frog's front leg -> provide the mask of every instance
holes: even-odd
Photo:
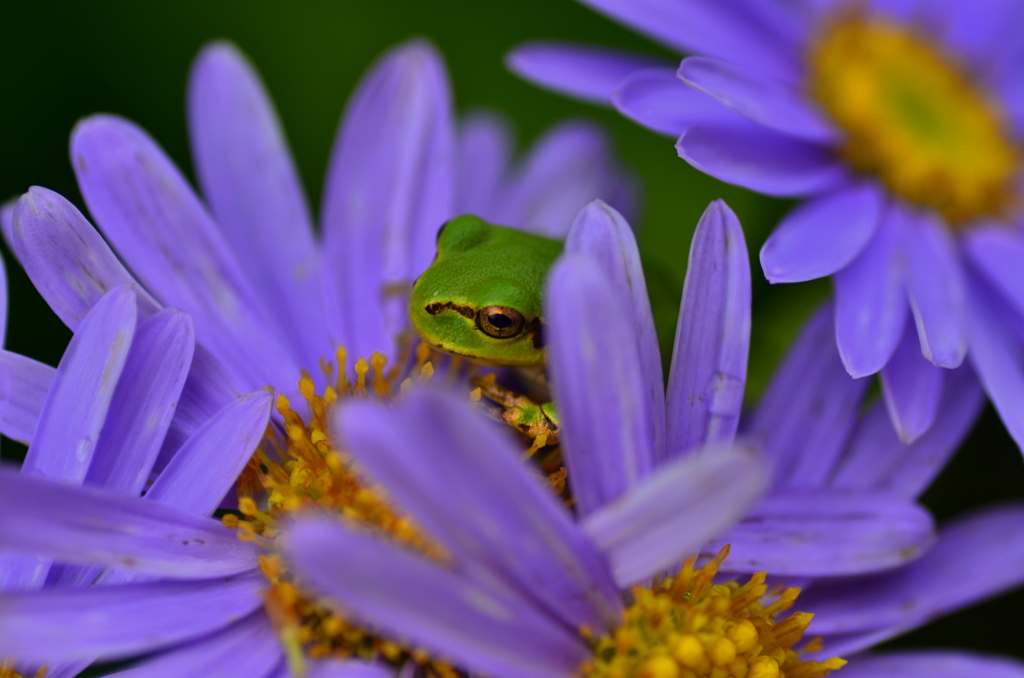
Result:
[[[559,419],[554,403],[550,402],[538,404],[529,398],[497,384],[495,374],[490,374],[472,379],[474,386],[481,388],[481,394],[502,407],[501,417],[504,421],[535,441],[535,447],[558,444],[559,438]]]

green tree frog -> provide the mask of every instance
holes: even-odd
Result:
[[[515,229],[491,224],[474,215],[463,215],[448,221],[437,234],[437,253],[434,261],[414,283],[409,306],[410,321],[421,337],[436,349],[486,364],[521,368],[542,367],[544,362],[542,295],[547,272],[562,251],[562,242]],[[507,422],[535,438],[544,435],[548,445],[557,441],[557,417],[551,403],[537,405],[527,398],[496,385],[491,379],[478,381],[484,394],[504,407],[503,416]]]

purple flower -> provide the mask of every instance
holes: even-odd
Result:
[[[252,67],[232,45],[206,47],[194,63],[188,94],[189,129],[203,202],[159,146],[134,123],[106,114],[82,120],[71,137],[72,161],[83,196],[106,241],[67,199],[37,186],[0,212],[2,231],[39,292],[76,335],[58,371],[14,354],[0,354],[0,431],[31,446],[23,474],[0,473],[4,555],[0,656],[52,667],[49,675],[72,675],[93,660],[156,653],[130,673],[196,675],[229,670],[259,677],[283,673],[284,649],[263,607],[273,563],[256,560],[261,551],[209,517],[242,474],[239,491],[261,482],[252,454],[267,430],[271,389],[304,399],[322,408],[328,392],[318,365],[342,344],[350,355],[368,357],[378,350],[405,369],[385,374],[380,359],[361,360],[337,378],[386,392],[409,372],[398,348],[406,325],[404,291],[433,255],[435,231],[447,219],[469,208],[525,228],[563,234],[579,206],[597,194],[629,207],[630,181],[614,166],[605,137],[592,126],[570,122],[551,131],[521,163],[511,160],[511,140],[500,120],[481,114],[455,124],[444,64],[431,46],[416,40],[391,50],[368,72],[347,106],[329,168],[318,236],[271,102]],[[311,426],[292,439],[297,413],[279,398],[271,445],[318,444]],[[355,662],[311,663],[312,674],[381,674],[385,670]],[[270,534],[260,531],[251,538],[266,546]],[[293,653],[300,645],[292,638],[283,644]],[[84,374],[63,372],[73,361]]]
[[[740,224],[723,202],[711,203],[694,236],[667,392],[663,392],[649,305],[631,229],[616,211],[597,201],[580,212],[547,284],[551,378],[561,417],[562,448],[579,522],[620,587],[648,580],[689,552],[711,557],[725,543],[732,547],[721,571],[770,573],[774,581],[797,581],[807,589],[798,606],[815,615],[809,632],[824,637],[824,651],[809,650],[811,658],[856,653],[940,615],[1024,582],[1024,534],[1014,528],[1024,517],[1024,506],[1007,504],[944,525],[936,538],[931,518],[915,501],[967,433],[982,404],[981,390],[969,369],[953,370],[937,425],[911,445],[901,442],[888,424],[883,402],[861,411],[868,380],[850,380],[834,347],[828,305],[815,315],[790,352],[745,429],[772,465],[775,478],[767,495],[722,533],[738,509],[736,500],[688,470],[673,481],[673,501],[700,498],[699,512],[665,498],[642,502],[686,464],[706,464],[731,445],[740,420],[749,332],[749,272]],[[392,410],[358,402],[342,407],[338,425],[348,449],[396,502],[451,554],[440,566],[330,521],[299,522],[286,543],[298,572],[357,616],[444,654],[468,669],[508,677],[573,674],[589,653],[578,629],[612,633],[620,621],[599,615],[614,599],[578,608],[586,590],[600,590],[596,555],[568,557],[579,535],[558,525],[550,497],[514,480],[513,450],[477,461],[479,440],[501,449],[484,431],[457,423],[458,413],[438,395],[420,394]],[[880,676],[891,664],[923,676],[939,656],[897,654],[851,660]],[[680,663],[735,656],[728,644],[715,656],[716,641],[674,651]],[[955,654],[963,676],[1006,661]],[[587,573],[585,586],[568,587],[561,570]],[[698,528],[721,533],[710,543],[692,546]],[[539,545],[553,540],[565,544],[556,560]],[[794,614],[788,623],[802,632],[811,618]],[[629,531],[617,514],[632,514]],[[734,649],[746,646],[728,635]],[[338,552],[359,555],[340,561]]]
[[[588,47],[543,43],[521,46],[508,57],[513,70],[541,84],[592,101],[609,101],[627,116],[659,132],[677,136],[679,156],[710,175],[766,194],[807,199],[783,220],[759,253],[764,273],[771,282],[798,282],[834,274],[836,339],[844,366],[854,378],[879,372],[890,416],[902,440],[913,442],[935,422],[948,375],[967,356],[1013,437],[1024,446],[1024,369],[1024,283],[1017,263],[1024,257],[1020,210],[1024,102],[1020,82],[1024,45],[1014,29],[1024,17],[1018,3],[954,1],[945,2],[829,0],[825,2],[751,2],[747,0],[583,0],[588,5],[689,56],[678,69],[641,57]]]

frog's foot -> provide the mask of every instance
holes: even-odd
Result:
[[[552,403],[537,404],[526,396],[514,392],[497,384],[494,373],[485,376],[472,378],[472,383],[481,390],[481,394],[502,407],[501,418],[508,424],[535,441],[530,452],[535,452],[542,447],[558,444],[559,423],[557,413]]]

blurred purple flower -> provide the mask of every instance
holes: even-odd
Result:
[[[1019,262],[1024,259],[1024,239],[1019,218],[1024,100],[1019,74],[1024,62],[1024,42],[1016,28],[1024,18],[1021,4],[1001,1],[801,0],[797,2],[734,0],[581,0],[592,7],[678,51],[693,54],[677,69],[664,61],[592,47],[544,42],[522,45],[509,55],[510,68],[532,81],[579,98],[613,104],[623,114],[656,131],[678,137],[679,156],[710,175],[766,194],[809,199],[784,218],[759,253],[764,273],[771,282],[798,282],[834,274],[836,339],[844,366],[854,378],[880,372],[888,412],[901,438],[910,443],[934,424],[949,374],[938,368],[957,368],[967,355],[1014,439],[1024,447],[1024,284]]]
[[[566,252],[549,277],[546,303],[552,387],[560,409],[562,448],[581,528],[605,559],[619,587],[643,581],[690,552],[711,555],[726,543],[732,547],[723,571],[761,572],[808,587],[798,606],[816,615],[809,632],[824,636],[827,655],[856,653],[936,617],[1024,582],[1024,533],[1014,528],[1024,517],[1024,506],[1011,505],[985,510],[944,527],[936,539],[931,518],[916,502],[974,422],[983,400],[980,387],[967,367],[952,371],[937,426],[909,446],[897,438],[879,401],[860,414],[868,380],[849,379],[832,341],[829,306],[815,314],[783,363],[746,428],[775,469],[769,494],[713,542],[695,547],[697,529],[720,533],[741,503],[692,470],[677,474],[687,463],[707,465],[732,444],[740,420],[749,336],[749,268],[740,224],[724,202],[711,203],[694,236],[667,392],[663,390],[649,303],[632,232],[622,216],[598,201],[583,209],[568,234]],[[511,462],[474,459],[488,431],[465,427],[439,396],[421,395],[391,411],[359,402],[342,407],[338,426],[349,449],[386,492],[453,555],[449,570],[330,522],[299,524],[287,543],[299,572],[364,620],[410,638],[476,671],[509,677],[572,674],[587,652],[574,630],[607,622],[589,608],[566,617],[583,595],[557,579],[530,575],[555,571],[550,555],[538,555],[537,541],[558,539],[557,532],[528,507]],[[937,657],[899,654],[865,660],[865,666],[905,665],[921,676]],[[967,674],[1004,661],[956,653],[955,662]],[[337,560],[338,552],[360,554],[354,559]],[[551,499],[542,493],[534,501],[548,507]],[[577,556],[592,569],[598,560]]]

